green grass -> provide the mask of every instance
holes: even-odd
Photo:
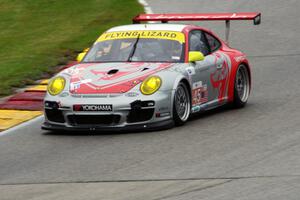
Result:
[[[0,0],[0,96],[7,95],[13,92],[12,87],[21,87],[36,80],[47,74],[53,74],[56,65],[65,64],[67,61],[75,58],[77,53],[86,47],[89,47],[102,32],[113,26],[131,23],[131,18],[139,13],[143,12],[143,8],[134,0],[31,0]]]

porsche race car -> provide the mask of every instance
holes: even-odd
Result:
[[[260,24],[261,18],[260,13],[212,13],[208,14],[143,14],[136,16],[133,20],[134,24],[115,27],[103,33],[96,41],[91,48],[78,55],[79,63],[62,71],[53,77],[49,83],[44,103],[45,121],[42,126],[43,129],[52,130],[117,130],[156,129],[168,128],[174,125],[183,125],[189,118],[191,114],[211,109],[229,103],[237,107],[242,107],[246,105],[251,90],[251,69],[245,54],[231,47],[210,30],[195,25],[171,24],[166,22],[173,21],[225,20],[226,24],[226,40],[228,40],[230,20],[253,20],[255,25]],[[160,21],[163,23],[140,23],[147,21]]]

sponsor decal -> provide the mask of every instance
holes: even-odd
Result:
[[[92,82],[92,80],[90,79],[84,79],[79,81],[73,82],[71,82],[70,85],[70,90],[72,91],[76,90],[80,88],[82,84],[86,84]]]
[[[70,90],[72,91],[76,90],[80,88],[81,82],[74,82],[70,84]]]
[[[172,56],[171,58],[174,60],[180,60],[180,57],[178,56]]]
[[[161,107],[157,110],[162,111],[170,110],[169,109],[169,107]]]
[[[88,104],[90,105],[74,105],[73,108],[74,111],[111,111],[113,110],[113,106],[110,104],[104,104],[94,105]]]
[[[245,60],[246,58],[246,56],[238,56],[234,57],[234,58],[236,62],[241,62]]]
[[[62,97],[66,97],[69,96],[69,93],[67,92],[63,92],[58,96]]]
[[[135,92],[129,92],[124,95],[127,97],[135,97],[139,95],[139,93]]]
[[[181,43],[184,43],[185,38],[183,33],[179,32],[171,31],[154,31],[146,30],[144,31],[126,31],[112,32],[108,32],[104,33],[98,38],[96,42],[104,41],[108,40],[125,39],[135,38],[139,37],[141,38],[158,39],[162,39],[175,40]]]
[[[66,74],[73,75],[79,74],[81,70],[79,68],[75,67],[72,67],[65,70],[65,72]]]
[[[192,113],[198,112],[202,109],[201,108],[198,104],[197,106],[193,106],[192,109]]]
[[[208,93],[207,86],[205,83],[203,86],[202,81],[197,82],[193,83],[192,96],[192,104],[193,106],[202,104],[208,101]]]

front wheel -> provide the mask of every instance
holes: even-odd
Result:
[[[234,88],[234,99],[233,103],[234,107],[239,108],[244,107],[247,103],[249,97],[250,91],[250,79],[248,70],[246,66],[244,65],[240,65],[238,68],[235,79]]]
[[[188,119],[190,115],[191,109],[190,96],[187,87],[184,83],[180,82],[177,88],[176,89],[174,96],[173,113],[173,118],[176,125],[183,125]]]

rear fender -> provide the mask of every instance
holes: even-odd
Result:
[[[250,90],[251,88],[251,71],[250,67],[249,62],[244,54],[240,55],[234,56],[231,56],[232,67],[231,71],[229,84],[228,89],[228,101],[231,102],[234,100],[234,86],[236,74],[239,66],[242,64],[246,66],[248,70],[250,81]]]

